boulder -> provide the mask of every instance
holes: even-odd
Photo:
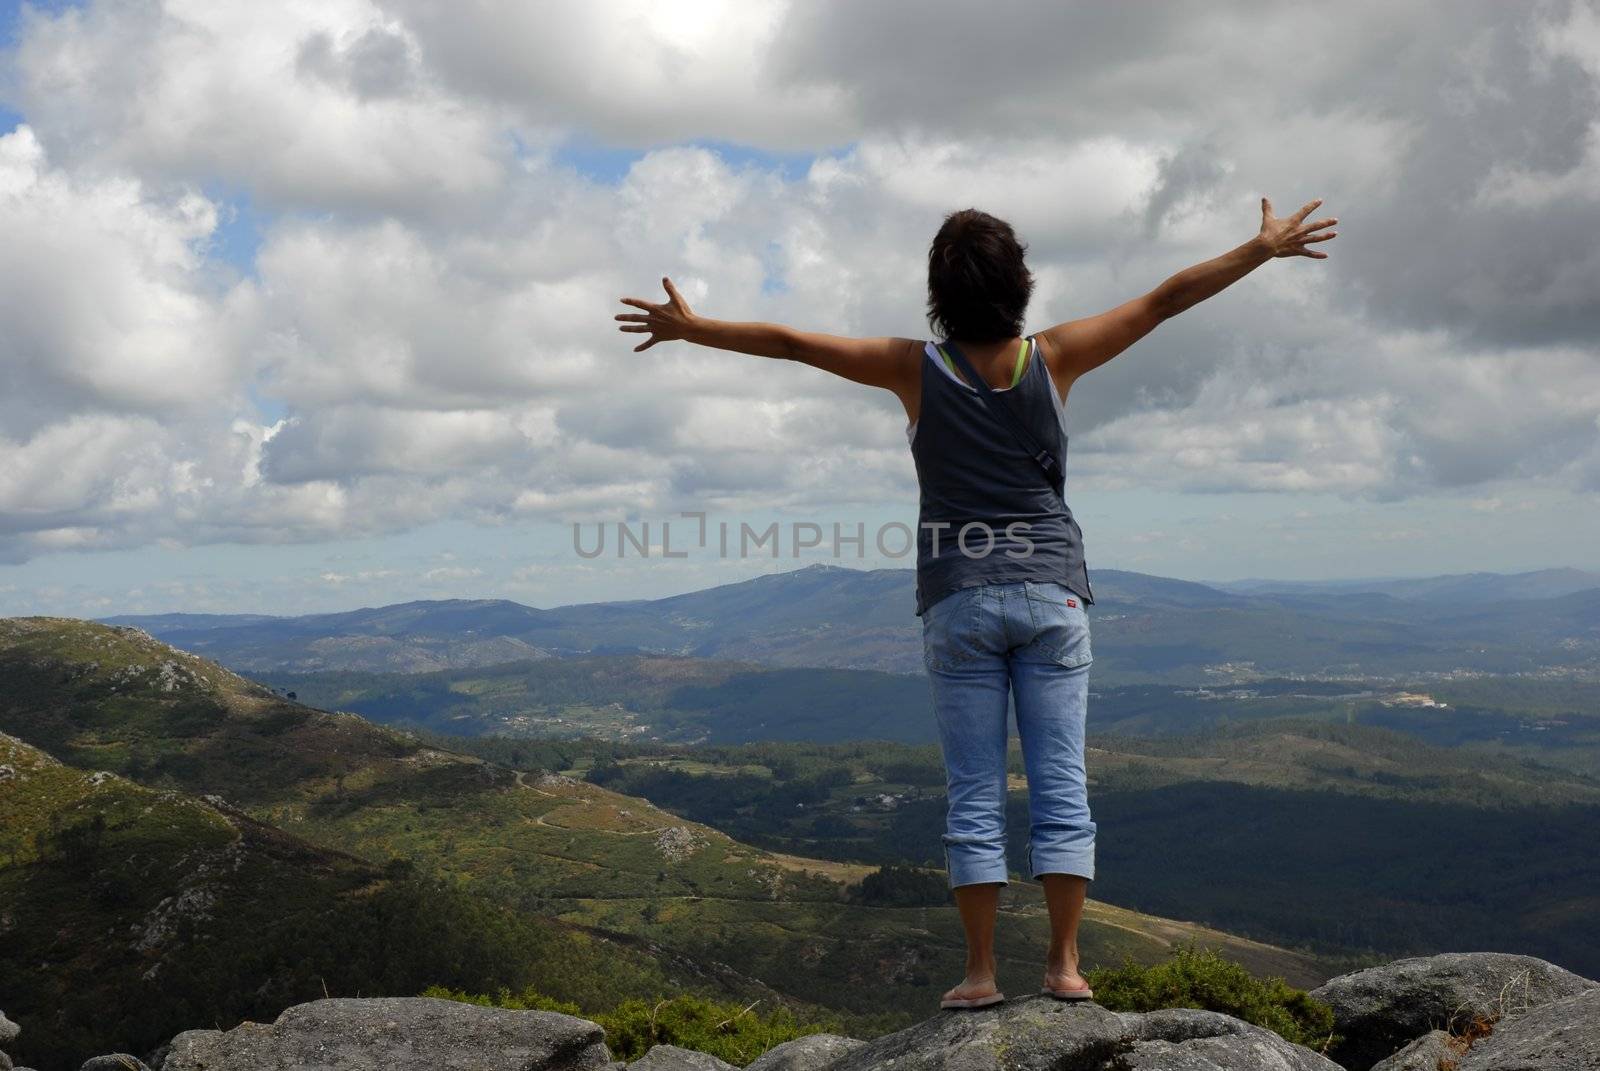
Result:
[[[1303,1046],[1292,1044],[1273,1032],[1220,1013],[1194,1009],[1165,1009],[1146,1013],[1124,1013],[1121,1017],[1127,1027],[1133,1044],[1120,1066],[1132,1071],[1244,1071],[1339,1071],[1337,1064]]]
[[[1434,1030],[1422,1036],[1374,1066],[1372,1071],[1437,1071],[1448,1063],[1459,1058],[1460,1049],[1451,1043],[1451,1035],[1442,1030]]]
[[[80,1067],[79,1071],[151,1071],[146,1064],[134,1056],[123,1053],[117,1053],[90,1058]]]
[[[8,1056],[2,1051],[0,1051],[0,1071],[12,1071],[13,1065]]]
[[[904,1030],[867,1042],[830,1066],[829,1071],[986,1071],[990,1069],[1093,1069],[1125,1050],[1126,1027],[1119,1015],[1093,1004],[1061,1002],[1044,996],[1029,996],[981,1009],[944,1012]]]
[[[629,1071],[735,1071],[734,1066],[712,1055],[668,1044],[659,1044],[652,1047],[642,1058],[627,1065]]]
[[[1600,987],[1570,997],[1541,1005],[1496,1026],[1491,1034],[1476,1040],[1458,1065],[1460,1071],[1600,1071]]]
[[[3,1011],[0,1011],[0,1044],[6,1044],[12,1042],[20,1035],[21,1029],[17,1024],[6,1017]]]
[[[552,1012],[497,1009],[432,998],[334,998],[298,1005],[285,1010],[272,1025],[247,1022],[226,1032],[194,1029],[174,1037],[161,1071],[388,1071],[393,1068],[426,1068],[432,1071],[583,1071],[607,1067],[611,1063],[600,1026],[587,1020]]]
[[[1220,1071],[1339,1071],[1334,1063],[1308,1049],[1287,1042],[1271,1032],[1219,1013],[1184,1009],[1119,1014],[1090,1003],[1060,1002],[1046,996],[1029,996],[982,1010],[947,1012],[898,1033],[865,1043],[826,1067],[830,1071]]]
[[[859,1040],[828,1033],[819,1033],[798,1038],[774,1047],[747,1066],[746,1071],[820,1071],[866,1043]]]
[[[1449,953],[1405,959],[1334,978],[1309,994],[1333,1007],[1336,1031],[1346,1039],[1331,1055],[1349,1071],[1365,1071],[1432,1029],[1459,1030],[1476,1017],[1505,1018],[1595,988],[1597,984],[1538,958],[1500,953]]]

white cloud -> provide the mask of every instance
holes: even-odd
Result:
[[[216,207],[189,188],[156,197],[134,177],[92,178],[51,167],[32,127],[24,125],[0,138],[0,249],[0,318],[6,325],[3,371],[8,389],[0,394],[0,426],[12,435],[30,433],[52,418],[87,410],[165,416],[175,408],[192,411],[234,391],[240,372],[225,344],[201,247],[216,225]]]
[[[263,5],[188,0],[144,4],[98,3],[51,12],[26,9],[14,58],[19,103],[60,162],[110,171],[123,170],[183,182],[198,176],[256,190],[267,201],[341,206],[359,213],[416,209],[491,193],[502,180],[511,144],[493,110],[444,91],[417,67],[418,46],[405,26],[364,0],[301,0]]]
[[[446,6],[422,0],[389,0],[386,7],[415,31],[431,64],[449,84],[477,99],[492,100],[515,109],[531,130],[553,136],[576,125],[604,141],[653,146],[702,137],[798,149],[849,137],[847,86],[798,83],[775,72],[773,59],[785,48],[790,4],[778,0],[618,0],[603,4],[572,0],[536,5],[513,2]]]
[[[1592,488],[1600,478],[1595,244],[1572,239],[1595,223],[1595,17],[1591,6],[1474,5],[1471,18],[1371,3],[1251,14],[1194,5],[832,5],[824,3],[441,5],[355,0],[266,6],[175,1],[30,12],[20,24],[11,80],[28,124],[0,141],[0,316],[0,556],[16,560],[49,549],[229,540],[284,541],[389,532],[438,518],[587,517],[700,506],[726,510],[911,501],[915,489],[895,402],[804,368],[672,344],[636,355],[611,320],[619,294],[656,298],[667,273],[703,313],[857,334],[922,335],[926,244],[944,211],[974,203],[1016,222],[1039,280],[1032,327],[1097,312],[1251,236],[1262,192],[1284,211],[1317,194],[1344,220],[1330,262],[1275,262],[1075,386],[1069,406],[1076,486],[1334,493],[1382,500],[1509,477]],[[567,136],[649,147],[619,182],[587,181],[556,152]],[[248,273],[223,265],[216,246],[231,194],[246,193],[261,215],[262,244]],[[825,150],[798,174],[746,164],[687,139]],[[1003,40],[1003,59],[975,66],[969,57]]]

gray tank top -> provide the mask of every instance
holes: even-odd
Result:
[[[958,380],[929,344],[922,369],[920,418],[908,431],[920,488],[916,611],[918,615],[954,591],[975,585],[1036,581],[1060,583],[1093,605],[1081,532],[1066,503],[1010,429],[988,410],[976,389]],[[1014,386],[997,390],[996,401],[1009,404],[1022,423],[1065,469],[1067,438],[1064,409],[1032,335],[1028,362]]]

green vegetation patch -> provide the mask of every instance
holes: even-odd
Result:
[[[1177,947],[1168,961],[1148,966],[1126,961],[1122,967],[1091,970],[1086,974],[1098,1004],[1116,1011],[1144,1012],[1167,1008],[1194,1008],[1224,1013],[1273,1031],[1289,1041],[1323,1052],[1339,1039],[1333,1033],[1333,1009],[1276,977],[1261,979],[1209,949],[1187,944]]]
[[[802,1022],[790,1008],[780,1006],[764,1012],[758,1010],[759,1002],[743,1006],[682,994],[653,1000],[629,999],[604,1012],[587,1016],[575,1003],[556,1000],[530,988],[516,995],[504,989],[492,998],[437,986],[424,991],[424,996],[449,999],[477,1005],[522,1010],[545,1010],[585,1017],[600,1024],[606,1032],[606,1042],[615,1057],[628,1061],[636,1060],[657,1044],[667,1044],[708,1053],[737,1066],[744,1066],[777,1045],[811,1034],[838,1030],[836,1023]]]

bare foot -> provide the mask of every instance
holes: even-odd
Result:
[[[1076,962],[1067,962],[1059,964],[1048,964],[1044,978],[1044,987],[1054,990],[1080,990],[1088,987],[1088,982],[1079,974]]]
[[[941,1000],[971,1000],[993,995],[998,991],[993,974],[969,974],[961,983],[946,992]]]

